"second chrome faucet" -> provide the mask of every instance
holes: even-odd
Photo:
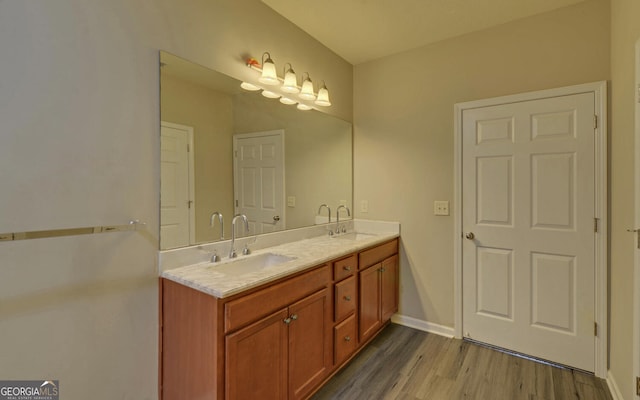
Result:
[[[231,228],[232,234],[231,245],[229,254],[229,258],[237,258],[237,253],[235,249],[236,226],[236,222],[238,219],[242,219],[244,223],[245,227],[245,233],[249,233],[249,226],[247,217],[243,214],[238,214],[233,217],[232,222],[232,230]]]

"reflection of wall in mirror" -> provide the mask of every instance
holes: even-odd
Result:
[[[161,75],[161,120],[182,124],[194,127],[195,165],[196,243],[220,240],[220,229],[217,224],[212,230],[209,225],[209,216],[216,211],[222,212],[229,222],[233,214],[233,183],[232,160],[233,110],[231,96],[169,76]],[[225,237],[230,237],[230,223],[225,225]]]
[[[351,124],[315,111],[309,112],[298,111],[294,106],[286,106],[275,100],[267,100],[253,93],[246,93],[234,96],[235,127],[236,133],[247,133],[257,131],[284,129],[285,133],[285,197],[296,197],[296,207],[285,207],[288,229],[316,224],[315,219],[319,205],[326,202],[334,211],[341,201],[346,201],[346,205],[351,207],[352,195],[352,134]]]

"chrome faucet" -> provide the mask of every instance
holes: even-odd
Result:
[[[216,211],[211,215],[210,220],[210,227],[213,228],[214,226],[215,217],[217,216],[218,220],[220,223],[221,228],[220,229],[220,239],[224,241],[224,227],[223,216],[221,212]]]
[[[328,212],[328,221],[330,224],[331,220],[331,211],[330,207],[326,204],[321,204],[319,208],[317,214],[318,212],[318,216],[319,215],[323,207],[327,208]]]
[[[242,214],[238,214],[233,217],[232,222],[232,235],[231,246],[229,254],[229,258],[235,258],[238,256],[234,247],[235,243],[236,231],[236,220],[239,218],[243,220],[245,227],[245,233],[248,233],[249,231],[248,219],[247,219],[246,215]]]
[[[350,211],[348,207],[344,205],[341,205],[337,207],[336,212],[336,217],[337,221],[336,224],[336,228],[335,233],[338,234],[340,233],[339,218],[339,213],[341,208],[344,208],[347,212],[347,213],[350,218]],[[343,232],[341,233],[345,233],[346,231],[343,226]]]

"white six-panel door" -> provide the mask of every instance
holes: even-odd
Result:
[[[595,206],[594,93],[570,95],[462,110],[462,227],[465,238],[462,245],[463,334],[472,339],[585,370],[594,371],[595,249]]]
[[[160,201],[161,205],[160,248],[167,249],[185,246],[195,243],[194,165],[190,150],[193,146],[193,128],[188,126],[161,121],[161,195]]]
[[[284,196],[284,130],[234,135],[234,175],[235,209],[237,214],[245,214],[249,221],[251,234],[266,233],[285,229]]]

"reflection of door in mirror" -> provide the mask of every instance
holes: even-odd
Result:
[[[267,233],[286,229],[284,206],[284,130],[238,134],[234,135],[234,176],[235,198],[235,213],[247,215],[251,234]]]
[[[195,244],[195,208],[193,203],[194,195],[194,170],[193,153],[189,150],[193,148],[193,127],[161,121],[161,235],[161,249],[173,248]]]

